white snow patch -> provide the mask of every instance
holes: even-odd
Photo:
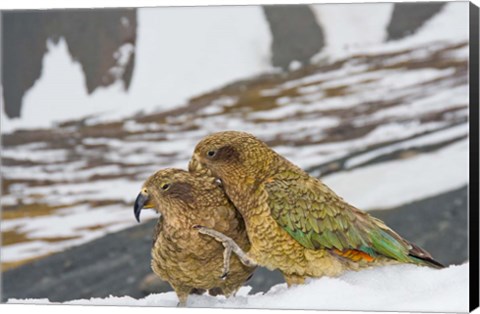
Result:
[[[386,53],[403,49],[410,49],[415,46],[426,45],[426,46],[441,42],[459,42],[468,41],[469,35],[468,2],[454,1],[446,4],[439,13],[425,23],[412,35],[402,39],[385,43],[386,29],[393,7],[393,3],[344,4],[322,4],[312,6],[320,24],[326,28],[325,32],[327,44],[326,49],[312,59],[321,61],[324,57],[336,60],[348,57],[357,54]]]
[[[344,66],[337,70],[317,73],[292,80],[285,82],[281,86],[284,90],[293,88],[298,87],[302,85],[325,82],[338,79],[343,79],[346,75],[351,76],[355,75],[359,73],[363,74],[368,68],[368,66],[363,64],[355,65],[347,62]]]
[[[423,136],[402,142],[378,149],[370,151],[367,153],[359,155],[349,159],[346,163],[346,168],[351,168],[366,162],[376,157],[390,153],[402,149],[406,149],[414,147],[419,147],[443,142],[457,138],[463,136],[468,135],[469,125],[465,123],[455,127],[450,128]]]
[[[133,120],[128,120],[124,122],[123,128],[124,130],[131,133],[140,132],[153,132],[162,130],[162,128],[159,124],[155,123],[151,123],[141,124],[137,123]]]
[[[238,99],[237,97],[236,97],[223,96],[216,99],[208,106],[202,109],[201,112],[204,115],[212,115],[216,114],[221,113],[223,112],[225,107],[229,107],[233,106],[237,103]]]
[[[450,312],[467,312],[469,301],[469,262],[460,265],[448,267],[440,270],[410,265],[398,265],[374,268],[357,272],[348,272],[337,278],[326,277],[318,279],[312,279],[304,285],[287,288],[286,284],[281,284],[274,286],[266,293],[249,294],[249,287],[243,287],[236,296],[227,299],[222,296],[190,296],[187,305],[191,307],[242,308],[281,309],[313,309],[320,310],[379,311]],[[92,305],[167,306],[171,307],[176,306],[178,300],[174,292],[152,294],[142,299],[135,299],[127,296],[123,297],[94,298],[69,301],[63,304]],[[48,299],[9,299],[7,303],[18,303],[49,304]]]
[[[393,122],[386,124],[380,125],[363,137],[351,140],[329,143],[323,143],[319,145],[303,145],[300,150],[296,147],[286,146],[280,146],[274,147],[275,151],[283,155],[290,160],[304,169],[307,169],[332,160],[347,156],[354,152],[363,150],[369,146],[391,141],[399,140],[425,132],[434,130],[444,126],[444,123],[433,122],[420,124],[418,121],[410,121],[401,123]],[[316,135],[315,140],[319,140],[323,136],[321,130],[315,128],[313,122],[310,126],[311,133]]]
[[[408,159],[390,161],[338,173],[321,179],[340,196],[353,205],[364,210],[381,209],[386,209],[390,208],[450,191],[468,184],[469,162],[469,141],[465,139],[435,152],[422,154]]]
[[[114,205],[95,208],[91,208],[85,205],[80,205],[74,207],[57,210],[53,215],[4,220],[0,221],[1,231],[14,231],[27,234],[32,241],[2,246],[1,257],[3,262],[12,262],[62,251],[70,247],[83,244],[106,235],[106,234],[127,228],[136,224],[131,207]],[[158,218],[158,215],[152,210],[144,210],[142,213],[142,223],[154,218]],[[64,240],[52,242],[36,239],[43,238],[57,238],[60,237],[68,237]],[[92,229],[93,226],[103,226],[100,228],[96,228]]]
[[[22,160],[41,163],[44,162],[61,162],[66,160],[68,152],[68,150],[64,149],[51,149],[45,150],[35,149],[31,150],[31,148],[27,149],[24,149],[26,145],[22,147],[18,147],[6,149],[2,150],[1,155],[4,158],[11,158],[17,160]]]
[[[469,3],[461,1],[454,1],[452,2],[447,2],[440,12],[431,19],[426,21],[413,37],[412,36],[405,40],[406,44],[417,44],[423,42],[445,41],[446,40],[456,41],[469,40]]]
[[[126,43],[121,46],[117,49],[113,55],[113,56],[116,60],[116,65],[109,70],[110,74],[112,74],[115,79],[117,80],[121,78],[124,73],[126,69],[126,67],[135,50],[135,49],[134,45],[130,43]]]
[[[264,119],[268,120],[283,119],[291,116],[296,114],[297,113],[301,110],[303,106],[300,104],[289,104],[289,106],[281,107],[277,107],[277,108],[265,111],[261,111],[252,113],[248,116],[253,119]],[[333,121],[330,122],[333,122],[336,126],[335,120],[337,119],[329,119]],[[319,121],[319,125],[323,123]]]
[[[386,28],[390,19],[393,8],[393,3],[368,3],[358,4],[351,3],[347,4],[324,4],[310,5],[316,17],[318,23],[323,27],[326,43],[325,54],[335,55],[339,52],[355,48],[359,49],[367,45],[378,44],[382,43],[386,38]]]
[[[436,112],[450,108],[454,105],[464,105],[468,104],[469,90],[468,84],[456,87],[450,88],[447,90],[441,90],[405,104],[381,110],[373,114],[369,119],[374,120],[380,120],[386,118],[391,118],[396,116],[409,117],[417,117],[430,112]]]

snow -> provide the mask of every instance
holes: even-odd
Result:
[[[400,40],[383,43],[386,35],[386,30],[393,7],[393,3],[345,4],[343,12],[340,4],[329,4],[314,5],[313,8],[319,22],[325,27],[327,46],[325,50],[313,57],[313,60],[321,60],[325,58],[336,60],[363,53],[368,54],[376,52],[390,52],[402,49],[408,49],[413,46],[446,41],[459,42],[468,40],[469,34],[468,3],[461,1],[447,2],[440,12],[427,21],[412,35]]]
[[[290,160],[304,169],[307,169],[340,158],[349,156],[351,153],[364,150],[367,147],[391,141],[402,141],[411,136],[418,136],[425,132],[437,130],[443,126],[443,123],[434,122],[421,124],[415,121],[399,123],[393,122],[380,125],[364,136],[359,138],[337,142],[321,144],[322,145],[304,145],[299,149],[293,146],[280,146],[273,148],[279,153],[285,156]],[[374,150],[375,153],[388,152],[390,146],[397,148],[403,145],[407,146],[408,140],[403,144],[395,144],[388,146],[382,150]],[[316,132],[316,141],[323,137],[321,133],[318,129],[313,129],[314,124],[311,124],[312,134]],[[355,164],[357,158],[352,156],[350,163]],[[314,176],[322,174],[314,172]],[[346,165],[351,165],[348,160]]]
[[[467,139],[446,147],[433,153],[426,153],[415,157],[385,162],[348,171],[340,172],[326,177],[322,180],[339,195],[353,205],[364,210],[393,208],[397,206],[443,193],[465,186],[468,182],[469,166],[468,154],[469,144]]]
[[[340,310],[440,312],[467,312],[469,291],[468,285],[469,273],[469,262],[465,263],[439,270],[409,265],[398,265],[373,268],[357,272],[348,272],[337,278],[324,277],[319,279],[311,279],[304,285],[287,288],[286,284],[281,284],[274,286],[266,293],[249,294],[250,287],[242,287],[235,297],[227,298],[220,296],[189,296],[187,307],[246,308]],[[152,294],[142,299],[135,299],[127,296],[123,297],[94,298],[69,301],[63,304],[92,305],[167,306],[171,307],[176,306],[178,300],[174,292]],[[46,299],[9,299],[7,303],[46,304],[51,303]]]
[[[347,108],[354,108],[368,102],[380,99],[384,101],[393,100],[408,94],[412,99],[418,93],[423,93],[429,88],[419,84],[426,84],[436,79],[446,79],[454,73],[453,69],[438,70],[434,69],[426,69],[405,71],[393,70],[383,70],[368,72],[362,67],[347,66],[338,70],[314,75],[285,83],[283,87],[288,89],[306,84],[316,84],[298,88],[300,96],[288,99],[290,108],[276,109],[279,113],[273,116],[281,117],[291,113],[305,113]],[[407,103],[403,106],[388,108],[375,114],[370,121],[377,120],[387,117],[404,116],[412,116],[429,111],[440,110],[455,103],[463,103],[468,95],[468,86],[461,86],[443,91],[417,102]],[[340,88],[345,88],[345,94],[337,97],[326,97],[323,91],[329,88]],[[363,83],[370,79],[372,83]],[[262,115],[265,113],[256,113],[253,115]],[[305,107],[305,103],[310,104]]]
[[[63,149],[55,149],[45,150],[35,149],[35,154],[31,154],[27,151],[33,147],[25,145],[22,147],[18,145],[15,149],[2,151],[2,158],[11,158],[22,159],[26,161],[41,162],[46,160],[54,162],[60,162],[65,160],[67,155],[68,151]]]
[[[410,38],[407,42],[409,44],[416,44],[427,41],[450,40],[456,41],[459,40],[464,40],[469,38],[469,17],[468,19],[469,6],[468,2],[458,1],[460,2],[449,2],[442,8],[440,13],[435,15],[433,18],[425,22],[415,35]],[[455,23],[451,22],[455,19]]]
[[[120,79],[124,73],[126,69],[127,64],[135,50],[134,44],[129,43],[128,43],[121,45],[113,55],[115,59],[117,64],[112,68],[109,70],[111,74],[115,77],[116,80]],[[124,24],[123,18],[122,20],[122,24]]]
[[[404,116],[414,117],[426,112],[439,111],[453,106],[452,104],[464,102],[469,92],[468,86],[463,85],[447,90],[441,90],[431,95],[418,100],[413,100],[409,103],[405,104],[405,106],[389,108],[376,112],[370,119],[382,119],[387,117]]]
[[[135,52],[135,66],[130,89],[125,91],[122,82],[117,80],[112,86],[98,88],[93,94],[88,95],[85,84],[85,78],[79,63],[73,60],[69,54],[67,45],[63,37],[56,46],[51,40],[47,42],[48,51],[44,56],[41,76],[24,96],[20,119],[9,119],[2,113],[1,120],[2,133],[9,132],[21,128],[51,127],[52,123],[94,115],[104,114],[100,117],[95,117],[95,121],[117,119],[139,111],[166,110],[184,103],[192,96],[220,87],[228,82],[266,72],[272,69],[269,64],[271,36],[261,6],[220,7],[156,8],[139,8],[138,13],[137,46]],[[132,47],[124,44],[115,54],[117,66],[111,70],[119,77],[123,72],[121,65],[125,64],[132,52]]]
[[[435,144],[465,136],[468,134],[469,126],[466,124],[461,124],[461,125],[454,127],[449,128],[445,130],[439,131],[423,136],[410,140],[375,150],[369,152],[349,159],[346,163],[346,167],[349,168],[354,167],[380,156],[386,154],[391,153],[397,150],[423,146]]]
[[[225,107],[229,107],[233,106],[237,103],[238,99],[234,97],[232,97],[224,96],[214,100],[209,106],[202,109],[201,108],[201,113],[205,115],[213,115],[218,114],[223,112]]]
[[[358,4],[351,3],[347,4],[324,4],[310,5],[317,19],[317,23],[321,25],[324,31],[326,46],[326,50],[321,54],[334,55],[353,48],[360,48],[369,45],[382,43],[386,38],[386,28],[390,20],[394,4],[392,3],[368,3]]]

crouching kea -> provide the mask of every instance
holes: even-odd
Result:
[[[349,204],[317,178],[313,177],[274,151],[263,142],[252,135],[244,132],[228,131],[213,134],[202,139],[196,147],[190,165],[190,171],[207,172],[219,179],[228,197],[243,216],[251,245],[249,252],[243,252],[236,247],[234,242],[217,230],[206,227],[196,228],[199,232],[210,235],[222,242],[227,248],[231,248],[241,259],[250,265],[257,264],[272,269],[279,269],[283,274],[288,285],[302,284],[307,277],[337,276],[348,270],[357,270],[369,267],[389,264],[408,263],[436,268],[444,267],[425,250],[403,238],[381,221]]]
[[[243,221],[241,216],[212,177],[194,175],[180,169],[165,169],[157,172],[146,180],[135,202],[134,210],[135,216],[139,222],[140,213],[143,208],[153,208],[161,214],[156,227],[151,254],[152,258],[151,265],[154,272],[163,280],[169,282],[179,298],[179,306],[185,306],[189,294],[203,292],[208,290],[210,294],[223,294],[227,296],[233,295],[252,275],[254,268],[243,265],[236,256],[223,256],[230,252],[225,250],[221,243],[206,235],[199,234],[193,227],[199,224],[216,230],[230,237],[244,250],[248,250],[250,246]],[[224,264],[224,258],[230,261],[230,265],[228,277],[222,276],[222,268]]]

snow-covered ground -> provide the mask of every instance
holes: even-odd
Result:
[[[337,173],[326,177],[323,181],[335,190],[342,197],[360,208],[369,209],[386,209],[441,194],[466,185],[468,181],[469,170],[468,165],[468,140],[465,139],[436,152],[423,154],[417,157],[404,160],[395,160]],[[366,191],[366,187],[371,187],[372,192]]]
[[[64,42],[60,41],[45,57],[42,77],[26,96],[21,120],[8,122],[2,114],[2,132],[13,131],[3,137],[1,170],[4,187],[1,203],[4,210],[1,231],[13,240],[1,250],[2,262],[16,262],[60,251],[136,224],[132,211],[132,203],[144,179],[161,167],[186,167],[194,146],[203,135],[226,129],[244,130],[255,134],[293,162],[321,178],[347,201],[364,210],[387,209],[468,185],[468,3],[448,3],[440,14],[429,22],[415,35],[400,41],[386,44],[378,40],[361,44],[330,57],[329,61],[285,74],[271,74],[259,79],[253,75],[270,70],[267,57],[271,38],[259,7],[167,9],[140,9],[136,66],[130,91],[126,93],[117,86],[108,87],[87,96],[79,66],[71,61]],[[87,120],[48,128],[52,120],[44,113],[50,113],[53,120],[73,119],[82,115],[97,114]],[[193,16],[196,27],[178,26],[178,39],[170,35],[171,25]],[[202,93],[231,81],[249,77],[248,81],[210,92]],[[16,128],[43,126],[44,130],[13,132]],[[191,31],[195,33],[196,41],[181,40]],[[148,114],[133,115],[138,103]],[[40,109],[39,102],[47,104],[51,111]],[[378,9],[388,11],[388,5],[379,4]],[[116,112],[98,116],[104,109]],[[143,220],[157,216],[152,213]],[[327,35],[336,29],[328,28]]]
[[[363,311],[402,311],[425,312],[468,312],[469,292],[468,287],[469,263],[456,266],[451,266],[445,269],[438,270],[410,265],[389,266],[356,272],[349,272],[337,278],[328,278],[312,279],[304,285],[287,288],[286,284],[281,284],[274,286],[266,293],[249,294],[250,287],[242,287],[236,296],[227,299],[222,296],[190,296],[187,306],[192,307],[251,308],[286,309],[348,310]],[[69,301],[64,304],[92,305],[166,306],[173,307],[179,302],[174,292],[158,294],[152,294],[142,299],[136,299],[129,297],[121,297],[97,298]],[[38,304],[49,304],[48,299],[10,299],[7,303]]]

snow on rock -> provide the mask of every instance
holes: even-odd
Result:
[[[316,60],[325,57],[333,59],[343,58],[361,53],[386,52],[434,42],[443,41],[461,42],[468,39],[469,34],[468,13],[469,8],[467,2],[448,2],[440,12],[424,23],[413,35],[400,40],[384,43],[386,36],[386,29],[393,11],[393,3],[338,4],[323,4],[311,5],[319,23],[324,27],[326,35],[326,48],[312,59]]]
[[[98,88],[92,95],[88,94],[84,83],[85,79],[79,64],[70,57],[66,43],[62,38],[57,45],[47,42],[48,51],[44,57],[41,76],[24,97],[21,118],[10,119],[1,114],[1,127],[3,133],[25,128],[50,127],[56,122],[96,115],[95,122],[115,120],[140,111],[151,112],[173,108],[185,103],[189,98],[216,88],[233,81],[273,71],[270,61],[270,47],[272,39],[267,22],[260,6],[248,6],[228,7],[140,8],[138,12],[138,35],[135,53],[135,66],[130,89],[125,91],[122,82],[118,81],[111,86]],[[331,4],[311,5],[326,34],[326,47],[318,56],[338,60],[356,55],[396,51],[416,46],[429,45],[439,41],[460,42],[468,40],[468,2],[447,3],[442,11],[424,24],[414,35],[398,41],[385,43],[386,28],[394,5],[390,3],[348,4]],[[120,65],[132,52],[132,46],[126,45],[117,50],[116,57]],[[467,48],[460,53],[469,53]]]
[[[469,262],[439,270],[411,265],[400,265],[380,267],[357,272],[348,272],[337,278],[329,278],[311,279],[304,285],[288,288],[285,283],[274,286],[266,293],[249,294],[250,288],[244,287],[233,297],[227,299],[222,296],[215,297],[206,295],[198,296],[191,296],[188,301],[188,307],[256,308],[283,309],[351,310],[386,311],[468,312],[468,290]],[[172,291],[167,293],[153,294],[139,300],[129,297],[116,297],[84,299],[65,302],[65,304],[98,305],[164,306],[176,306],[178,299]],[[7,303],[25,303],[42,304],[51,303],[46,299],[9,299]]]
[[[107,114],[108,120],[126,116],[139,111],[164,110],[183,104],[188,98],[235,80],[266,72],[272,68],[269,63],[271,36],[261,6],[251,6],[219,7],[200,7],[142,8],[138,9],[138,35],[135,56],[135,67],[130,88],[125,92],[122,81],[118,81],[109,87],[101,87],[89,96],[84,82],[85,78],[79,63],[73,60],[69,54],[67,44],[62,37],[56,46],[52,41],[47,42],[48,51],[44,56],[41,76],[24,96],[21,114],[21,118],[9,119],[1,114],[1,125],[3,133],[25,128],[51,127],[52,123],[85,117],[95,114]],[[120,65],[132,52],[132,46],[125,45],[121,47],[115,56]]]

